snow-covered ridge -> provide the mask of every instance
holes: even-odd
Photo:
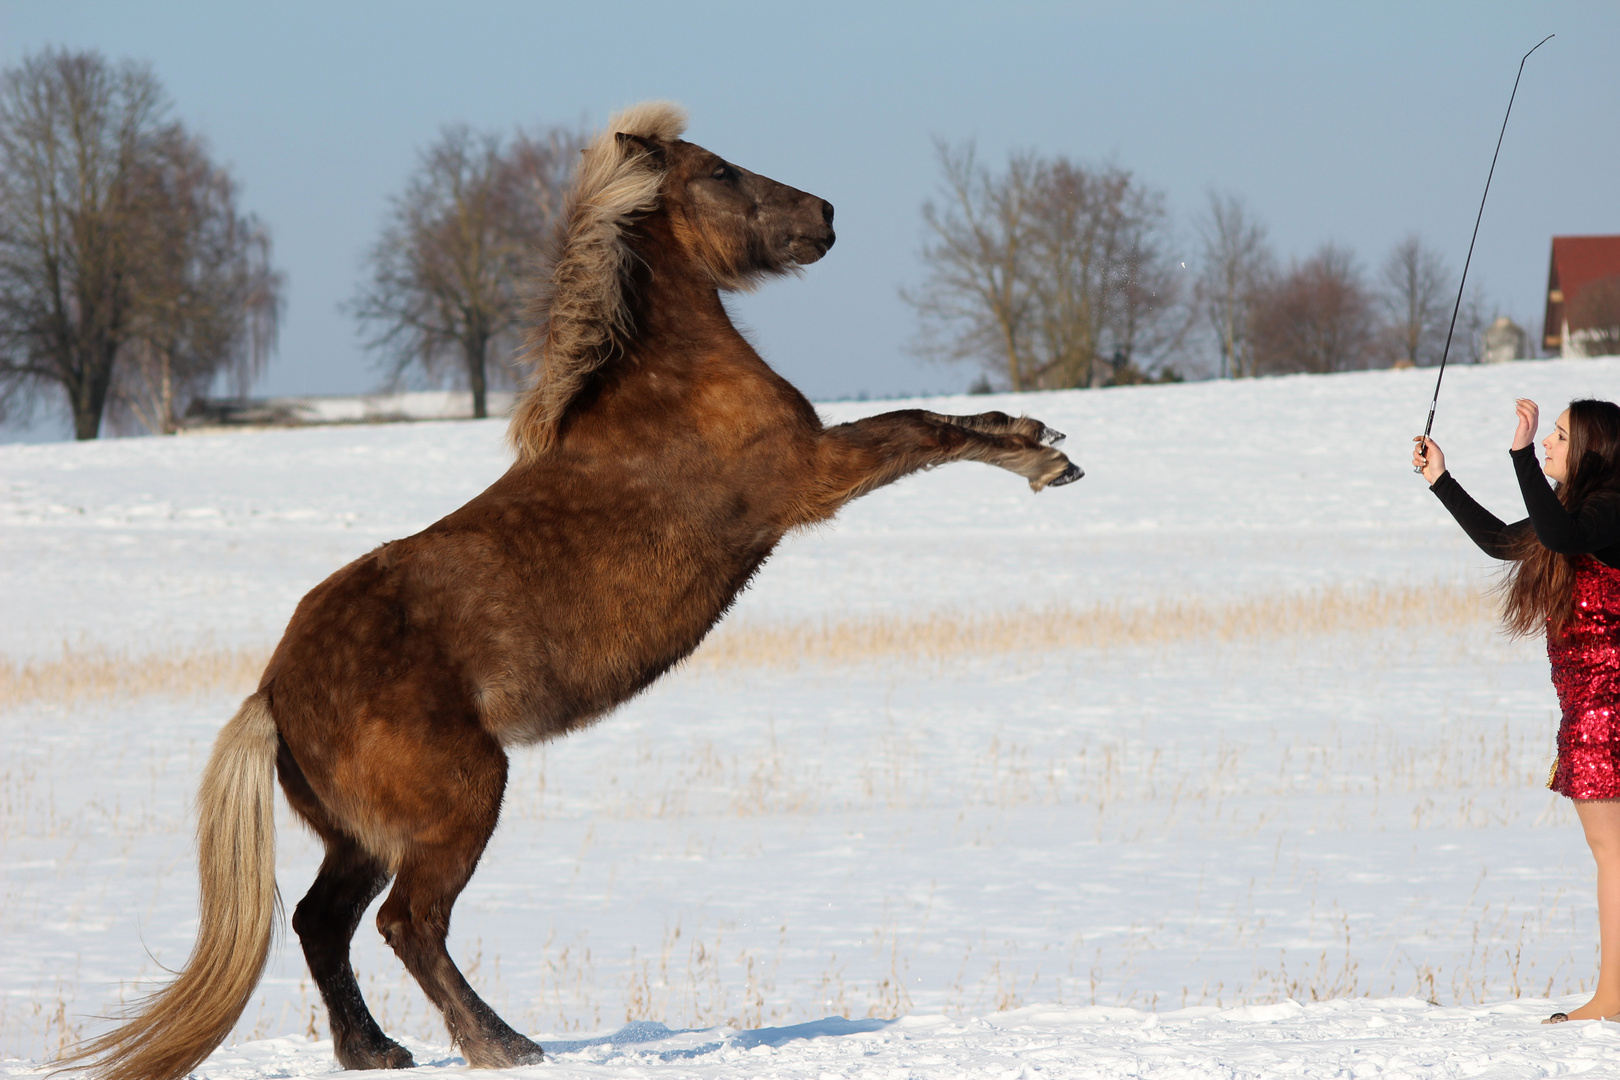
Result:
[[[471,391],[439,391],[405,391],[357,395],[327,395],[285,396],[244,400],[228,399],[200,399],[192,404],[183,420],[182,433],[227,430],[233,428],[303,426],[335,424],[363,424],[420,420],[470,419],[474,413]],[[486,414],[493,417],[509,416],[515,397],[514,391],[494,391],[486,395]]]

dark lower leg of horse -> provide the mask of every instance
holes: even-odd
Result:
[[[296,909],[291,923],[299,936],[310,971],[328,1011],[336,1059],[346,1069],[409,1068],[415,1066],[411,1054],[383,1033],[364,1002],[350,963],[350,943],[366,907],[385,888],[390,876],[380,862],[350,842],[331,843],[314,884]]]
[[[482,847],[482,841],[468,859],[443,858],[443,851],[438,859],[408,859],[377,918],[383,936],[435,1006],[441,1011],[452,1038],[471,1066],[500,1068],[543,1061],[542,1048],[507,1025],[472,989],[453,962],[445,946],[451,907],[469,877]]]
[[[1026,416],[1016,417],[997,411],[984,413],[971,415],[928,414],[937,420],[986,434],[1009,434],[1026,436],[1046,446],[1057,446],[1067,438],[1064,433],[1049,427],[1040,421]]]

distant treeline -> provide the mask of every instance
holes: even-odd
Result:
[[[1014,152],[999,171],[981,164],[972,144],[956,147],[939,141],[940,193],[924,206],[923,284],[900,293],[921,317],[914,348],[919,355],[981,365],[978,390],[1090,387],[1201,376],[1236,377],[1438,363],[1451,320],[1458,278],[1415,233],[1394,246],[1370,280],[1349,248],[1326,242],[1311,257],[1282,266],[1268,243],[1265,229],[1237,195],[1212,191],[1194,225],[1193,259],[1177,256],[1165,195],[1118,166],[1094,168],[1064,158]],[[1450,357],[1465,362],[1479,360],[1483,333],[1495,313],[1477,288],[1462,300]]]
[[[1306,260],[1280,265],[1260,224],[1237,196],[1213,192],[1196,222],[1196,259],[1177,257],[1165,196],[1124,169],[1016,152],[998,172],[980,163],[973,147],[937,144],[941,193],[923,206],[923,279],[901,295],[918,313],[917,354],[980,365],[976,390],[1087,387],[1212,375],[1236,377],[1437,362],[1450,319],[1455,277],[1415,234],[1394,247],[1370,281],[1349,249],[1327,243]],[[107,418],[121,430],[176,431],[192,402],[223,380],[243,397],[273,353],[286,289],[265,224],[239,207],[236,186],[200,137],[172,118],[163,89],[149,67],[49,48],[0,73],[0,420],[23,417],[42,404],[67,405],[77,438],[96,438]],[[513,385],[512,356],[534,265],[558,215],[585,132],[559,126],[503,136],[456,124],[441,131],[396,194],[348,308],[393,385],[405,380],[471,389],[476,415],[485,415],[487,391]],[[1462,304],[1452,357],[1476,360],[1489,306],[1476,290]]]

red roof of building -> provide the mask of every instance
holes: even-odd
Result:
[[[1571,299],[1586,285],[1602,279],[1620,276],[1620,235],[1601,236],[1566,236],[1553,238],[1548,283],[1548,299],[1544,322],[1545,346],[1553,349],[1560,344],[1566,302]]]

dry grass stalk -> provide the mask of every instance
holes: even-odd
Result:
[[[712,635],[691,661],[697,667],[790,666],[807,661],[838,664],[890,658],[945,660],[968,656],[1134,646],[1152,646],[1199,640],[1234,642],[1398,629],[1465,626],[1490,620],[1493,612],[1487,599],[1465,586],[1434,585],[1419,587],[1330,588],[1307,593],[1216,601],[1194,598],[1133,607],[1115,603],[1084,609],[1019,610],[976,615],[937,613],[924,616],[872,616],[822,623],[730,623]]]
[[[1466,587],[1434,585],[1423,587],[1332,588],[1307,593],[1212,602],[1196,598],[1135,607],[1109,603],[1085,609],[1018,610],[980,615],[866,616],[830,622],[734,623],[725,625],[707,641],[690,662],[699,670],[759,667],[789,667],[807,662],[843,665],[879,660],[945,660],[969,656],[1154,645],[1203,640],[1229,643],[1380,630],[1462,626],[1481,623],[1492,617],[1488,600]],[[266,649],[201,648],[140,655],[104,650],[75,650],[65,646],[57,659],[20,662],[0,658],[0,709],[42,700],[61,704],[159,694],[182,696],[215,692],[248,693],[255,686],[269,655]]]
[[[184,696],[217,691],[247,693],[256,685],[270,654],[263,648],[177,650],[138,656],[101,649],[79,651],[65,646],[57,658],[22,662],[0,658],[0,709],[38,701],[66,704],[116,698],[122,699],[157,694]]]

